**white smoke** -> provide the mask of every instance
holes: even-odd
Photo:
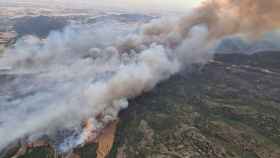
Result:
[[[85,143],[92,131],[101,130],[109,122],[117,119],[118,112],[129,105],[127,100],[135,97],[154,88],[159,82],[167,79],[181,69],[183,65],[206,61],[209,57],[205,45],[208,30],[202,26],[195,26],[191,31],[191,35],[187,38],[182,40],[171,27],[175,20],[168,20],[164,19],[151,22],[139,27],[133,24],[113,23],[99,23],[92,26],[69,26],[62,32],[52,32],[47,39],[41,40],[35,37],[26,37],[17,42],[14,48],[9,48],[0,60],[0,67],[11,67],[10,74],[17,77],[2,88],[1,92],[0,129],[0,149],[19,138],[28,137],[32,140],[44,135],[53,136],[58,129],[68,129],[78,132],[80,136],[67,138],[60,147],[61,151],[66,151],[78,145]],[[82,122],[89,119],[92,123],[91,131],[82,129]]]

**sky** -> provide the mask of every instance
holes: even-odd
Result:
[[[178,9],[180,10],[184,9],[188,9],[199,4],[202,0],[103,0],[101,3],[109,5],[119,5],[126,6],[134,8],[138,8],[155,9],[170,9],[174,10]]]
[[[67,6],[77,6],[75,7],[81,6],[92,7],[97,6],[116,7],[126,9],[132,9],[153,10],[166,10],[181,11],[187,9],[189,9],[201,3],[204,0],[0,0],[0,2],[33,2],[35,3],[46,2],[50,5],[54,5],[58,3],[63,3]]]

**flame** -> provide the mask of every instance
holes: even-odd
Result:
[[[83,135],[82,134],[84,141],[85,139],[85,143],[97,143],[98,145],[97,154],[97,158],[104,158],[108,155],[112,148],[114,142],[116,129],[117,129],[118,120],[114,121],[111,122],[107,124],[102,128],[96,128],[96,127],[94,123],[95,118],[89,118],[85,123]],[[99,118],[100,120],[101,116],[100,115],[97,119]]]
[[[84,131],[83,132],[82,136],[83,138],[81,139],[85,140],[85,143],[88,143],[95,142],[96,139],[99,133],[99,132],[94,125],[94,120],[93,118],[89,118],[85,123]]]

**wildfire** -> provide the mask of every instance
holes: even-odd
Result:
[[[94,120],[95,119],[92,118],[88,119],[85,123],[85,125],[84,130],[82,136],[86,143],[88,143],[95,142],[99,132],[97,130],[94,125]]]

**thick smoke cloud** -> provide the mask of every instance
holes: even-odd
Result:
[[[235,34],[240,34],[244,33],[253,37],[259,35],[267,31],[279,28],[280,24],[280,13],[279,9],[280,5],[280,1],[276,0],[213,0],[209,0],[204,2],[202,6],[194,10],[191,16],[186,16],[181,22],[178,29],[186,36],[187,36],[189,30],[195,25],[202,24],[207,26],[210,34],[209,38],[219,38],[230,35]]]
[[[57,129],[70,130],[80,135],[77,137],[69,137],[58,146],[61,151],[66,151],[71,148],[84,143],[93,137],[97,136],[99,131],[108,123],[116,119],[119,111],[128,106],[127,99],[132,98],[152,89],[159,82],[168,78],[179,71],[180,67],[179,62],[171,55],[171,50],[160,44],[143,42],[140,33],[135,34],[137,27],[116,23],[104,24],[100,23],[90,27],[84,26],[71,26],[61,33],[57,32],[51,34],[46,40],[41,40],[34,37],[27,37],[16,43],[15,48],[11,48],[6,51],[0,62],[2,67],[10,67],[8,74],[17,76],[15,80],[11,81],[0,92],[7,96],[1,98],[1,115],[0,136],[3,137],[0,143],[1,148],[14,141],[21,138],[26,137],[31,141],[39,138],[44,135],[55,136]],[[83,131],[81,124],[87,120],[93,124]],[[112,29],[115,27],[119,29]]]
[[[238,34],[248,35],[251,37],[278,28],[279,16],[277,9],[279,5],[278,1],[271,0],[267,1],[255,0],[212,0],[193,10],[191,14],[181,19],[160,19],[152,21],[139,27],[133,24],[126,24],[115,22],[105,23],[101,22],[90,26],[69,26],[62,33],[57,32],[51,33],[47,39],[42,40],[35,37],[26,37],[17,42],[14,48],[9,48],[0,60],[0,67],[11,68],[8,73],[17,77],[2,88],[0,100],[1,105],[0,116],[0,150],[10,143],[24,137],[31,141],[46,135],[53,138],[58,130],[69,130],[76,134],[64,139],[57,147],[62,151],[66,151],[74,147],[95,139],[99,132],[110,122],[116,120],[119,111],[128,106],[128,100],[152,89],[160,82],[167,79],[187,66],[197,63],[203,64],[210,60],[213,54],[212,49],[216,42],[225,37]],[[87,122],[84,128],[83,122]]]

